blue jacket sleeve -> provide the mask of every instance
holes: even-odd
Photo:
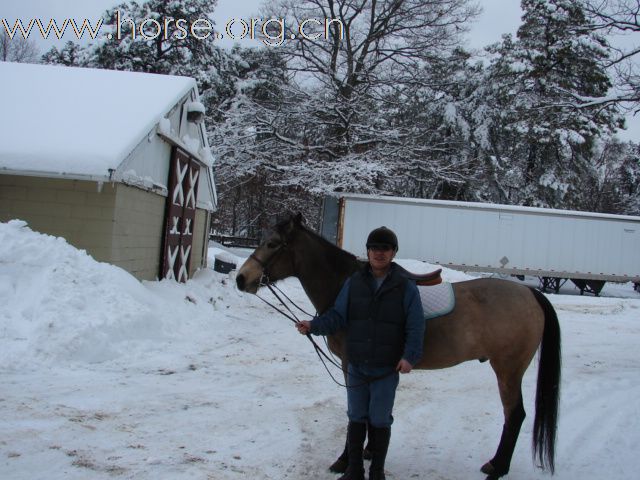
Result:
[[[405,291],[404,306],[407,313],[405,332],[406,336],[403,358],[408,361],[413,366],[422,358],[425,327],[425,319],[421,301],[417,286],[414,281],[408,281],[406,290]]]
[[[317,335],[330,335],[336,333],[338,330],[346,328],[347,315],[348,309],[348,302],[350,286],[350,279],[347,279],[343,285],[332,308],[331,308],[323,314],[314,318],[311,322],[311,326],[310,333]]]

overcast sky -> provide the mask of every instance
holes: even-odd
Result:
[[[46,24],[52,17],[60,24],[67,18],[71,18],[80,23],[86,18],[95,26],[102,13],[107,9],[123,2],[116,0],[58,0],[54,2],[47,0],[2,0],[0,19],[5,19],[10,26],[19,18],[26,26],[31,18],[39,18]],[[483,0],[478,2],[483,7],[483,12],[478,19],[471,27],[467,48],[480,49],[485,46],[498,41],[505,32],[515,34],[521,20],[520,0]],[[218,29],[222,30],[228,21],[235,18],[248,18],[255,14],[264,0],[219,0],[214,13],[214,20]],[[623,139],[640,140],[640,117],[626,119],[630,128],[620,135]],[[31,34],[43,52],[54,45],[61,46],[68,40],[73,38],[69,33],[61,40],[44,41],[37,38],[38,30]],[[221,45],[229,45],[228,41],[223,41]]]

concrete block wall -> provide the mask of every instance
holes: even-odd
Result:
[[[125,269],[140,279],[155,280],[160,274],[159,269],[162,252],[162,243],[166,197],[122,184],[118,184],[114,213],[115,220],[112,243],[113,256],[112,263]]]
[[[26,221],[31,229],[43,233],[63,237],[71,244],[86,251],[98,261],[110,261],[112,244],[111,239],[114,222],[113,209],[116,197],[116,191],[113,185],[87,181],[8,175],[0,175],[0,221],[6,222],[12,219],[20,219]]]
[[[10,175],[0,175],[0,221],[4,222],[14,219],[25,220],[31,229],[39,232],[62,237],[77,248],[85,250],[96,260],[114,264],[128,271],[141,280],[155,280],[160,273],[166,197],[127,185],[86,181]],[[190,276],[205,262],[209,214],[204,210],[197,210],[194,228]]]

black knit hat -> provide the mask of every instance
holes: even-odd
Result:
[[[398,242],[396,234],[391,230],[384,226],[382,226],[371,231],[367,239],[366,246],[367,250],[368,249],[375,246],[382,245],[388,245],[392,247],[396,252],[398,249]]]

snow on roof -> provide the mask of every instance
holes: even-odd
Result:
[[[192,78],[164,75],[70,67],[0,62],[2,121],[0,125],[0,169],[66,176],[108,177],[110,169],[116,169],[132,150],[153,128],[196,84]]]

